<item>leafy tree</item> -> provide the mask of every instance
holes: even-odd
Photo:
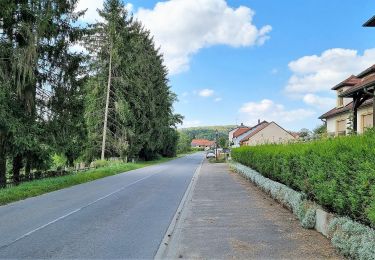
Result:
[[[178,134],[178,138],[177,151],[178,153],[182,153],[187,152],[191,150],[191,140],[192,140],[185,132],[181,131],[179,131]]]
[[[308,129],[305,128],[301,129],[298,133],[299,137],[305,140],[310,139],[311,137],[311,131]]]
[[[224,137],[220,137],[218,141],[219,146],[222,148],[227,148],[228,146],[228,138]]]

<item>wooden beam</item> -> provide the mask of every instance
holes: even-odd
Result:
[[[360,106],[358,105],[360,98],[360,96],[356,95],[354,95],[353,98],[353,131],[356,135],[357,131],[357,108]]]

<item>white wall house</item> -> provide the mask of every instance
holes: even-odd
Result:
[[[251,128],[246,126],[242,123],[240,123],[242,124],[237,127],[231,130],[228,135],[229,144],[233,147],[234,147],[234,142],[236,141],[237,133],[242,132],[240,131],[245,131]]]

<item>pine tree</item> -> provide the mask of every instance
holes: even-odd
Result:
[[[6,128],[6,132],[8,143],[8,154],[13,157],[13,178],[17,184],[20,179],[20,171],[25,164],[28,173],[32,168],[41,167],[48,161],[50,151],[53,146],[51,142],[54,138],[46,128],[46,121],[50,121],[57,117],[71,111],[49,107],[49,98],[55,94],[58,88],[70,88],[72,84],[70,75],[72,67],[71,62],[74,55],[68,53],[71,45],[78,40],[83,31],[73,25],[82,13],[74,13],[77,0],[64,1],[54,0],[19,0],[15,1],[2,1],[0,8],[0,18],[1,44],[7,50],[0,59],[9,61],[6,64],[2,63],[1,70],[1,85],[9,84],[8,93],[15,101],[10,108],[10,113],[15,120],[8,123],[10,127]],[[51,93],[47,98],[40,93]],[[0,169],[2,177],[4,172]],[[5,156],[2,151],[0,155]],[[3,157],[0,161],[5,161]]]

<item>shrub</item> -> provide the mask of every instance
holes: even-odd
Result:
[[[374,227],[375,221],[375,132],[370,131],[360,136],[351,136],[313,141],[314,142],[273,145],[265,145],[249,147],[241,147],[232,150],[232,159],[252,168],[266,177],[281,183],[306,194],[307,198],[315,201],[326,208],[341,215],[346,215],[356,220]]]
[[[331,235],[332,239],[331,240],[333,245],[339,249],[342,254],[350,258],[368,260],[375,259],[375,231],[368,227],[360,224],[351,220],[347,218],[334,218],[330,223],[329,228]]]
[[[106,160],[97,160],[91,163],[95,166],[93,167],[97,168],[106,167],[110,165],[110,162]]]

